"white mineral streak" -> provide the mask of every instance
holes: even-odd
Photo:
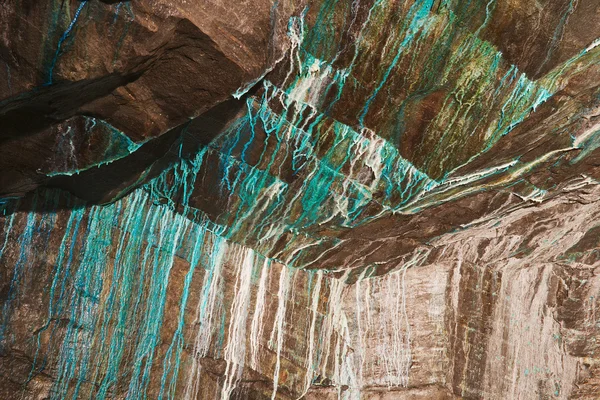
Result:
[[[289,100],[296,102],[308,104],[314,107],[317,106],[323,92],[331,79],[332,68],[316,58],[311,65],[298,80],[289,93]]]
[[[327,309],[321,329],[319,354],[315,363],[314,357],[317,347],[314,343],[316,312],[321,281],[318,276],[311,303],[312,320],[310,325],[308,345],[306,387],[310,386],[310,378],[317,374],[322,377],[329,376],[338,390],[338,397],[349,400],[360,399],[361,392],[366,386],[406,387],[408,383],[408,376],[412,361],[410,345],[411,338],[409,321],[406,309],[406,288],[405,277],[407,269],[421,262],[424,258],[423,252],[417,252],[415,256],[401,265],[399,270],[382,277],[364,279],[364,273],[354,285],[344,284],[345,278],[329,280],[329,295]]]
[[[332,338],[336,333],[336,329],[340,330],[340,323],[341,315],[343,312],[342,305],[342,297],[345,286],[342,280],[332,279],[330,283],[330,290],[327,310],[323,324],[321,339],[322,346],[320,357],[320,371],[322,376],[326,376],[326,372],[328,367],[331,348]],[[334,363],[338,361],[334,359]]]
[[[357,288],[356,320],[360,327],[358,334],[362,348],[358,353],[360,378],[364,386],[376,384],[391,387],[408,386],[408,373],[411,362],[410,339],[410,328],[406,310],[406,300],[405,273],[411,263],[406,263],[400,270],[380,278],[372,279],[363,297]]]
[[[600,46],[600,38],[598,38],[592,42],[584,51],[586,53],[594,49],[599,46]]]
[[[446,188],[446,190],[452,187],[463,186],[487,177],[493,174],[507,169],[517,164],[517,161],[512,161],[507,163],[492,167],[479,171],[473,173],[452,178],[445,180],[443,184],[440,188]]]
[[[377,187],[380,181],[384,164],[383,161],[382,150],[384,147],[385,143],[384,139],[380,137],[373,131],[367,128],[363,128],[361,133],[367,140],[367,145],[364,151],[366,155],[364,164],[370,168],[374,176],[374,180],[370,183],[369,188],[372,192]]]
[[[544,199],[547,194],[547,191],[536,187],[537,188],[533,188],[531,192],[527,195],[523,195],[516,193],[514,194],[520,198],[524,201],[529,201],[537,203],[541,203]]]
[[[576,137],[573,142],[573,147],[576,148],[582,148],[582,144],[586,142],[589,139],[600,131],[600,123],[597,123],[587,129]]]
[[[504,393],[511,399],[526,399],[538,389],[538,378],[555,375],[560,383],[555,390],[555,398],[567,398],[563,395],[570,392],[577,370],[575,357],[564,353],[561,346],[560,325],[553,317],[553,311],[547,306],[554,267],[550,263],[522,269],[508,266],[504,270],[498,306],[493,319],[495,323],[488,346],[488,368],[495,373],[486,374],[485,388],[491,392]],[[513,339],[509,341],[504,340],[506,334]],[[508,381],[500,377],[509,377]]]
[[[306,359],[306,367],[307,369],[305,377],[305,390],[303,395],[308,391],[310,387],[315,374],[315,364],[314,360],[315,350],[315,335],[318,312],[318,308],[321,294],[321,288],[323,277],[323,271],[320,270],[315,273],[316,277],[316,281],[312,290],[311,303],[310,302],[311,320],[309,329],[308,348]]]
[[[271,261],[265,258],[261,271],[258,289],[256,297],[256,302],[251,325],[250,344],[250,367],[256,371],[259,371],[259,353],[260,341],[263,336],[264,330],[263,318],[264,316],[267,290],[271,268],[270,269]]]
[[[581,174],[580,179],[574,179],[573,181],[569,182],[562,188],[562,192],[567,192],[579,190],[584,188],[587,186],[592,185],[596,186],[599,183],[593,179],[585,174]]]
[[[293,17],[290,21],[288,35],[290,42],[289,59],[290,59],[290,68],[281,86],[281,87],[285,87],[288,81],[292,75],[294,70],[294,64],[291,60],[295,60],[297,62],[299,70],[303,69],[302,68],[302,62],[300,56],[300,45],[302,44],[304,37],[304,21],[303,16],[299,17]],[[283,99],[281,103],[285,106]]]
[[[273,386],[272,399],[276,398],[279,382],[279,378],[281,363],[281,354],[284,343],[284,337],[285,321],[287,302],[292,274],[294,271],[284,266],[281,270],[279,282],[278,296],[278,306],[270,341],[272,347],[273,342],[276,341],[276,362],[273,380]]]
[[[208,354],[210,347],[215,327],[219,317],[222,298],[220,298],[223,286],[221,273],[225,255],[228,247],[227,242],[217,236],[214,243],[210,260],[209,270],[205,272],[201,298],[198,304],[194,324],[197,328],[197,333],[194,341],[192,366],[188,376],[184,393],[184,399],[189,400],[197,398],[200,387],[201,370],[200,359]]]
[[[568,276],[570,268],[564,256],[565,250],[574,248],[586,234],[589,221],[600,219],[600,211],[595,200],[600,192],[597,183],[585,176],[562,189],[577,200],[577,207],[565,207],[570,203],[568,198],[551,198],[537,205],[534,212],[527,209],[518,209],[503,216],[502,220],[496,219],[433,241],[430,245],[445,249],[443,259],[456,260],[451,280],[448,284],[452,289],[449,298],[452,310],[460,310],[461,279],[467,270],[488,271],[498,274],[500,285],[493,295],[495,306],[489,319],[492,323],[486,348],[485,372],[483,376],[483,397],[495,398],[499,392],[510,399],[529,399],[532,393],[539,393],[542,381],[547,387],[542,390],[551,392],[554,399],[570,399],[577,377],[580,360],[566,350],[566,343],[584,334],[580,331],[570,332],[557,317],[557,293],[589,285],[589,295],[581,298],[593,299],[600,290],[600,280],[597,276],[589,281],[578,281]],[[595,323],[595,301],[589,301],[587,315],[578,324],[589,326]],[[590,266],[574,263],[582,271]],[[535,222],[524,227],[524,220]],[[486,260],[485,265],[479,265],[478,260]],[[518,257],[506,256],[518,253]],[[576,194],[571,192],[586,189]],[[455,330],[460,322],[457,318]]]
[[[246,353],[246,329],[251,291],[252,272],[253,272],[255,256],[254,251],[250,249],[244,249],[239,251],[239,255],[233,259],[236,264],[236,276],[237,276],[229,320],[229,326],[227,344],[225,348],[224,357],[226,361],[225,381],[221,396],[222,400],[228,400],[241,378],[243,372]]]
[[[338,279],[325,276],[325,271],[313,272],[311,291],[305,295],[309,318],[306,324],[304,363],[306,374],[300,388],[305,394],[313,384],[313,378],[328,379],[337,387],[339,399],[359,399],[365,386],[374,385],[393,387],[405,387],[408,383],[408,372],[411,366],[410,329],[406,308],[405,277],[407,269],[418,264],[424,257],[422,252],[417,252],[415,256],[400,266],[399,270],[382,277],[367,279],[363,273],[355,285],[346,284],[347,274]],[[293,304],[297,301],[291,291],[298,271],[282,265],[278,277],[277,304],[273,319],[266,318],[268,299],[276,294],[269,292],[273,268],[271,260],[258,257],[252,250],[214,238],[193,325],[197,327],[189,372],[183,398],[193,400],[202,391],[200,359],[219,352],[216,335],[220,329],[227,329],[222,355],[226,363],[224,379],[219,396],[223,400],[231,398],[240,383],[245,367],[262,374],[273,370],[272,400],[276,398],[279,389],[286,338],[287,318],[296,313]],[[268,339],[268,347],[276,354],[273,369],[264,365],[265,357],[261,357],[262,345]],[[229,307],[225,310],[226,276],[231,276],[232,284]],[[225,273],[225,265],[234,270],[231,274]],[[322,314],[323,301],[327,301],[324,314]],[[256,300],[251,310],[254,291]]]
[[[368,185],[362,190],[365,195],[363,200],[361,206],[365,206],[368,201],[372,200],[373,194],[380,183],[383,169],[385,167],[384,158],[382,152],[387,144],[385,140],[376,135],[373,131],[367,128],[363,128],[360,135],[355,135],[352,142],[351,150],[354,155],[350,158],[348,176],[343,183],[343,194],[336,199],[337,212],[345,218],[345,224],[351,223],[351,218],[349,214],[351,193],[349,188],[362,188],[354,182],[356,181],[362,184],[365,176],[369,177]],[[414,168],[408,171],[409,182]],[[370,169],[373,178],[366,172],[366,168]],[[352,137],[348,133],[343,136]]]

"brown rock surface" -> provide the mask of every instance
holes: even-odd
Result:
[[[7,1],[0,9],[0,399],[477,399],[600,399],[600,202],[600,7],[596,0],[428,0],[82,1]]]

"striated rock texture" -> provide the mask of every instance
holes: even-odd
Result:
[[[29,1],[6,0],[0,8],[0,387],[1,399],[600,399],[600,17],[598,0],[252,0]]]

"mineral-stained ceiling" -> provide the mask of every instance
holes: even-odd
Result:
[[[87,0],[4,0],[0,12],[0,399],[600,399],[600,2],[596,0],[162,0],[111,1]]]

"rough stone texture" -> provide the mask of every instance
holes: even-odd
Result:
[[[217,1],[189,2],[154,1],[107,4],[99,1],[62,1],[32,2],[15,0],[4,2],[1,12],[0,29],[3,33],[0,53],[4,65],[0,87],[1,141],[19,141],[18,145],[5,149],[2,167],[2,194],[9,196],[21,194],[45,181],[45,171],[34,164],[23,166],[18,146],[36,146],[39,159],[54,157],[51,147],[42,146],[43,141],[30,135],[55,135],[45,130],[60,130],[60,122],[74,116],[92,116],[111,126],[139,145],[155,138],[224,101],[240,87],[257,79],[279,59],[288,44],[284,39],[289,16],[299,4],[292,1],[280,1],[275,9],[270,1],[236,2],[226,6]],[[86,135],[88,131],[75,124],[69,124],[73,138]],[[100,152],[94,155],[105,162],[112,161]],[[77,158],[85,155],[78,152],[73,155]]]
[[[599,243],[600,5],[597,0],[368,0],[38,1],[8,0],[0,8],[0,398],[345,399],[600,399]]]
[[[362,398],[488,398],[596,398],[600,326],[596,315],[600,293],[600,280],[595,233],[599,190],[596,184],[586,184],[559,198],[507,213],[502,220],[490,220],[432,241],[428,247],[418,249],[396,272],[346,285],[325,275],[315,298],[318,273],[290,270],[274,264],[265,276],[265,291],[260,295],[262,261],[255,260],[244,336],[246,366],[235,393],[242,398],[270,398],[277,355],[277,315],[281,309],[280,298],[285,300],[280,364],[286,373],[279,376],[279,397],[295,398],[304,391],[309,353],[314,360],[327,355],[318,378],[312,382],[320,385],[309,390],[305,398],[337,398],[338,394],[354,395],[353,382],[360,382]],[[29,398],[39,398],[58,388],[52,383],[61,367],[56,357],[70,348],[64,336],[81,324],[79,315],[70,315],[68,304],[79,297],[75,282],[102,235],[91,237],[94,226],[85,215],[95,215],[97,224],[110,216],[127,218],[132,200],[119,201],[109,213],[101,207],[84,212],[79,233],[73,237],[73,212],[66,210],[55,215],[42,211],[49,206],[38,203],[38,211],[9,214],[4,223],[3,280],[9,282],[15,265],[22,267],[18,286],[6,285],[2,291],[12,304],[5,324],[10,328],[3,344],[2,371],[6,396],[24,390]],[[224,296],[222,305],[212,311],[223,316],[224,344],[213,343],[208,357],[198,361],[203,366],[201,399],[217,397],[222,389],[226,364],[220,360],[229,340],[237,295],[244,251],[233,246],[223,267]],[[190,245],[183,244],[170,270],[162,323],[156,349],[157,368],[146,392],[149,399],[158,397],[163,356],[174,339],[185,278],[190,268]],[[190,281],[178,388],[182,397],[190,374],[197,324],[194,311],[206,286],[204,267],[200,268]],[[116,227],[103,245],[113,250],[95,268],[108,264],[102,277],[104,288],[112,287],[110,264],[115,265],[122,222],[115,221]],[[143,267],[160,253],[143,253],[150,260],[128,266],[136,276],[141,272],[142,310],[148,299],[144,293],[156,285]],[[145,322],[138,314],[128,326],[131,344],[139,340],[136,326]],[[113,394],[127,393],[128,368],[124,360],[122,382]],[[168,210],[161,206],[152,206],[140,215],[163,215]],[[258,337],[258,358],[253,362],[253,337]],[[64,294],[48,297],[53,287],[56,292],[64,281]],[[98,302],[96,313],[103,316],[106,299]],[[289,291],[281,290],[282,276],[288,276]],[[27,228],[39,233],[27,240]],[[339,289],[328,289],[328,282],[337,282]],[[263,312],[257,303],[264,296]],[[405,385],[407,389],[385,389]],[[109,295],[105,288],[99,299]],[[16,287],[17,295],[7,294]]]

